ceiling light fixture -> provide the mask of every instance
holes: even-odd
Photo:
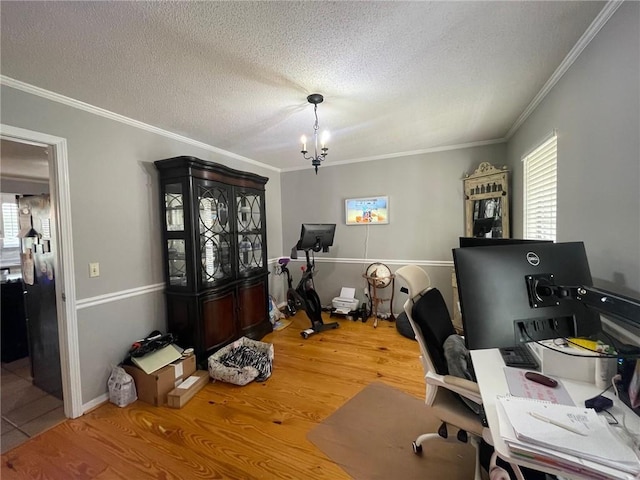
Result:
[[[324,98],[321,94],[315,93],[307,97],[308,102],[314,105],[314,113],[315,117],[314,130],[314,155],[307,157],[307,141],[306,136],[303,135],[301,139],[302,144],[302,148],[301,152],[306,160],[311,160],[316,174],[321,163],[327,155],[328,147],[326,146],[329,136],[328,132],[324,131],[320,140],[321,143],[320,154],[318,154],[318,132],[319,128],[317,112],[317,108],[318,104],[323,102]]]

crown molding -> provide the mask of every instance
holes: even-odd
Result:
[[[259,167],[273,171],[280,172],[280,169],[211,145],[165,130],[89,104],[54,92],[49,91],[0,74],[0,84],[56,102],[122,123],[206,150],[232,159],[241,161]]]
[[[516,121],[506,135],[505,139],[509,140],[524,122],[544,99],[551,90],[565,74],[587,46],[625,0],[612,0],[607,3],[593,21],[589,27],[567,55],[549,79]]]
[[[426,154],[477,147],[495,144],[505,143],[508,140],[505,138],[495,139],[454,145],[450,145],[417,150],[393,153],[352,159],[325,163],[322,164],[323,167],[337,166],[349,164],[365,162],[388,159],[398,158]],[[308,165],[296,167],[285,167],[281,169],[281,172],[304,170],[308,169]]]

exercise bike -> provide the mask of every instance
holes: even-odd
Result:
[[[300,310],[304,310],[304,302],[302,298],[293,287],[291,274],[287,266],[291,260],[290,258],[281,258],[277,261],[280,266],[280,274],[286,274],[288,287],[286,296],[287,302],[285,308],[285,314],[289,317],[293,316]]]
[[[287,302],[289,306],[289,299],[297,310],[304,309],[311,322],[311,327],[302,331],[301,336],[305,339],[314,334],[331,329],[336,329],[340,325],[336,322],[324,323],[322,317],[322,308],[320,299],[316,292],[313,279],[315,267],[315,260],[312,261],[310,252],[328,251],[329,247],[332,246],[335,229],[335,224],[302,224],[300,239],[292,250],[291,255],[292,260],[297,258],[297,251],[304,250],[306,257],[306,263],[300,280],[295,289],[291,288],[290,274],[288,270],[289,288],[287,294]]]

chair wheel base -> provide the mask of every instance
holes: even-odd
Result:
[[[414,454],[420,455],[422,452],[422,446],[418,444],[414,441],[413,443],[412,441],[412,446]]]

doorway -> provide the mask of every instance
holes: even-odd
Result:
[[[63,401],[55,293],[56,274],[53,268],[55,252],[51,251],[50,241],[49,147],[28,144],[2,139],[0,143],[2,174],[0,179],[2,207],[2,341],[1,359],[2,397],[1,401],[2,437],[1,447],[3,453],[65,419]]]
[[[51,249],[54,254],[54,270],[56,274],[55,303],[55,311],[59,336],[59,363],[61,372],[64,414],[66,418],[76,418],[83,414],[80,379],[79,356],[76,309],[75,304],[75,283],[73,263],[73,254],[67,150],[66,139],[7,125],[0,124],[0,138],[14,143],[41,147],[47,150],[48,183],[52,209],[51,222]],[[3,179],[7,171],[3,162]]]

